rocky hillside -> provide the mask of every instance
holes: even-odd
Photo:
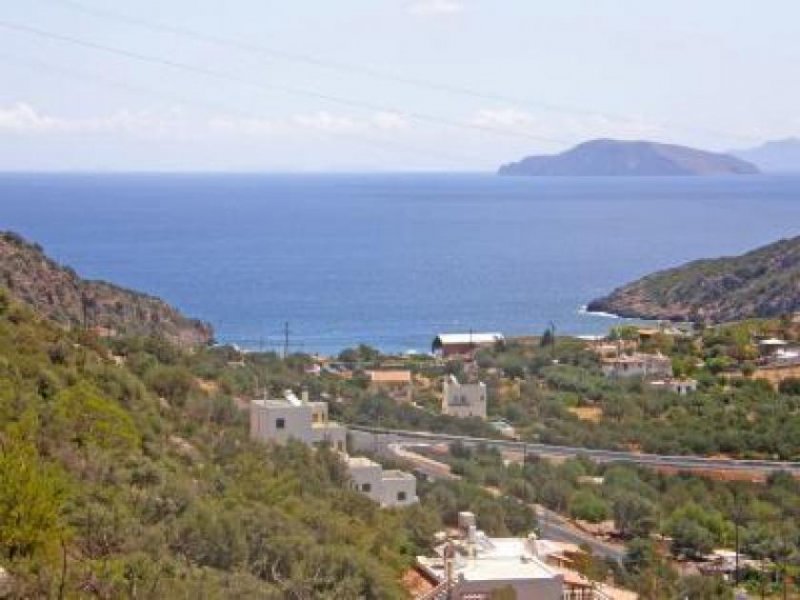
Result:
[[[499,175],[545,176],[670,176],[736,174],[755,174],[759,172],[753,164],[729,155],[709,152],[683,146],[645,141],[626,141],[606,139],[599,139],[583,143],[557,155],[533,156],[502,166],[499,170]]]
[[[13,297],[37,310],[41,314],[68,327],[87,326],[105,334],[149,335],[158,334],[182,345],[207,344],[212,338],[213,333],[210,325],[184,316],[174,308],[157,298],[122,288],[106,282],[83,280],[72,269],[60,265],[45,255],[41,247],[28,242],[14,232],[0,232],[0,287],[6,287]]]
[[[592,301],[587,308],[591,311],[604,311],[627,317],[720,322],[732,321],[755,317],[772,317],[800,311],[800,236],[768,245],[739,256],[695,261],[679,267],[658,272],[616,289],[608,296]]]

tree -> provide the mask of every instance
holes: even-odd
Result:
[[[593,492],[586,490],[582,490],[575,493],[570,502],[570,512],[575,518],[595,523],[603,521],[609,517],[609,509],[607,503]]]
[[[704,555],[708,554],[714,547],[714,539],[712,533],[702,525],[693,519],[686,517],[681,517],[673,522],[669,528],[669,533],[672,537],[671,548],[671,552],[676,556],[686,556],[692,558],[700,558]]]
[[[41,459],[25,428],[33,424],[33,419],[10,428],[6,435],[0,437],[0,547],[9,561],[19,557],[29,557],[52,548],[66,535],[67,529],[62,517],[63,506],[67,496],[67,484],[60,471]]]
[[[614,501],[612,507],[613,517],[617,528],[624,536],[633,537],[646,537],[656,526],[655,514],[655,508],[652,503],[638,494],[630,492],[622,492]]]
[[[800,396],[800,378],[794,377],[790,377],[780,382],[779,387],[779,391],[783,394],[798,396]]]

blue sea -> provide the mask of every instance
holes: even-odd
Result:
[[[508,335],[539,333],[552,321],[559,333],[594,334],[605,332],[615,322],[607,317],[584,314],[580,309],[591,299],[643,274],[693,259],[741,252],[779,238],[800,234],[800,176],[677,178],[503,178],[486,174],[310,175],[0,174],[0,228],[14,230],[43,245],[47,252],[85,277],[103,279],[162,297],[188,314],[213,323],[219,340],[251,348],[278,347],[287,321],[293,350],[332,353],[362,341],[389,351],[427,351],[434,334],[445,331],[501,331]]]

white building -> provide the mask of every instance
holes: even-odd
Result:
[[[268,399],[254,400],[251,405],[250,418],[250,426],[251,438],[281,444],[285,444],[290,438],[311,445],[327,442],[333,448],[341,452],[346,452],[346,428],[339,424],[328,420],[328,402],[309,402],[305,391],[301,400],[291,391],[287,390],[282,399]]]
[[[504,335],[498,332],[482,333],[468,332],[470,333],[441,333],[436,336],[432,343],[432,351],[436,356],[447,359],[450,358],[471,358],[477,349],[491,347],[504,343],[505,340]]]
[[[384,507],[391,507],[406,506],[418,502],[416,491],[416,478],[411,474],[396,470],[384,470],[381,465],[365,457],[347,457],[347,465],[353,487]]]
[[[697,381],[693,379],[687,378],[681,379],[670,378],[663,380],[657,380],[650,382],[650,386],[656,389],[666,389],[680,395],[687,395],[696,392],[697,388]]]
[[[564,576],[555,569],[546,564],[538,555],[535,537],[525,538],[490,538],[476,528],[474,515],[470,513],[459,513],[459,526],[463,535],[458,539],[449,540],[436,547],[434,557],[417,557],[417,566],[438,585],[430,597],[437,597],[437,593],[446,594],[449,590],[449,598],[460,600],[470,598],[489,598],[493,592],[510,587],[519,599],[528,598],[539,600],[562,600],[564,593]]]
[[[621,355],[617,357],[603,359],[601,365],[602,372],[608,377],[672,377],[672,364],[670,358],[659,353],[654,354],[636,353],[631,355]]]
[[[444,380],[442,402],[442,414],[458,417],[478,417],[486,420],[487,410],[487,388],[483,382],[467,384],[459,383],[455,375],[451,375]]]
[[[353,487],[384,507],[404,506],[418,502],[416,491],[416,478],[411,474],[396,470],[383,470],[380,464],[363,457],[349,457],[346,452],[347,428],[328,419],[328,402],[310,402],[305,391],[300,399],[291,391],[286,390],[282,399],[268,399],[254,400],[251,405],[250,418],[251,439],[283,444],[292,439],[311,445],[326,442],[341,454],[352,480]]]

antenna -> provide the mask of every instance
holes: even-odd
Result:
[[[288,321],[284,323],[284,339],[283,358],[286,359],[288,355],[289,347],[289,340],[290,332],[289,325]]]

